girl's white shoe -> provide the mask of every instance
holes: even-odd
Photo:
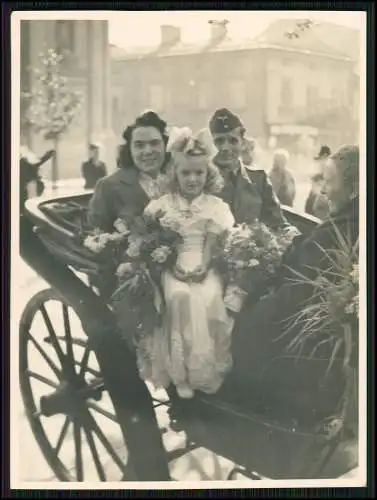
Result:
[[[185,385],[181,385],[176,387],[177,393],[181,399],[189,399],[193,398],[194,394],[194,392],[189,386]]]

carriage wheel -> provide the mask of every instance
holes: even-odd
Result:
[[[27,304],[20,321],[20,338],[19,355],[20,387],[27,418],[35,438],[46,460],[60,481],[103,481],[136,480],[127,462],[127,449],[109,396],[103,384],[99,367],[93,351],[89,346],[79,318],[71,304],[61,297],[59,293],[52,289],[46,289],[36,294]]]

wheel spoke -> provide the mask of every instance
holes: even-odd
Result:
[[[122,472],[125,470],[125,464],[121,458],[117,454],[112,446],[107,439],[98,425],[96,421],[88,410],[88,423],[93,431],[97,436],[106,450],[114,461],[118,466]]]
[[[88,401],[88,406],[89,408],[106,417],[112,421],[118,424],[119,423],[115,415],[102,408],[98,405],[97,404],[90,401]]]
[[[44,376],[32,371],[28,370],[27,369],[26,375],[39,381],[55,389],[59,387],[59,384],[50,380],[45,377]]]
[[[74,422],[74,432],[75,454],[75,461],[76,467],[77,481],[83,481],[83,467],[82,452],[81,429],[79,422],[76,419]]]
[[[66,417],[61,431],[55,447],[55,452],[57,457],[58,456],[62,446],[64,439],[66,436],[70,422],[69,417]]]
[[[66,304],[62,303],[63,319],[64,323],[64,327],[66,339],[66,346],[67,352],[66,361],[66,365],[72,375],[76,374],[75,373],[75,363],[73,350],[72,337],[68,312],[68,308]]]
[[[59,343],[57,336],[47,312],[45,307],[43,304],[40,306],[40,310],[44,319],[47,328],[54,348],[55,349],[62,367],[63,369],[66,364],[65,362],[66,356],[64,356],[63,352]]]
[[[91,350],[86,346],[85,349],[82,359],[80,363],[80,376],[83,376],[87,369],[88,362]]]
[[[55,364],[50,358],[40,345],[34,338],[29,331],[28,333],[28,337],[41,355],[59,380],[61,379],[61,372],[57,366]]]
[[[85,433],[87,437],[87,439],[93,458],[99,478],[102,481],[106,481],[106,475],[100,460],[97,448],[96,447],[91,430],[84,427]]]
[[[97,378],[101,378],[101,372],[92,368],[86,367],[86,370],[85,370],[87,373],[92,375]],[[75,363],[77,366],[81,366],[81,363],[79,361],[75,361]]]

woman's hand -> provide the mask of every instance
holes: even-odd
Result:
[[[203,263],[195,268],[191,274],[191,278],[192,282],[196,283],[200,283],[201,282],[206,278],[208,271],[208,267],[207,265]]]
[[[174,277],[180,281],[186,282],[189,281],[190,277],[191,277],[191,273],[189,274],[178,265],[176,265],[173,270],[173,273]]]

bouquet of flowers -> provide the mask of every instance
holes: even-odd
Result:
[[[151,334],[160,320],[161,307],[163,303],[163,295],[160,285],[161,273],[165,270],[173,267],[177,257],[177,249],[181,241],[181,237],[177,230],[178,226],[162,210],[153,217],[145,216],[136,217],[130,226],[127,238],[128,246],[118,264],[116,274],[118,281],[118,286],[112,296],[112,304],[117,310],[117,317],[123,333],[128,331],[131,335],[133,344],[135,333],[139,336]]]
[[[283,254],[294,238],[300,234],[298,230],[292,226],[287,229],[273,231],[264,224],[259,222],[255,222],[250,225],[245,224],[237,225],[226,234],[214,261],[217,268],[225,278],[227,283],[225,294],[225,302],[228,308],[235,312],[239,311],[246,296],[254,290],[263,287],[267,288],[270,281],[274,276],[281,264]]]
[[[95,265],[95,277],[101,285],[101,289],[106,293],[111,293],[114,283],[114,276],[117,268],[128,245],[128,240],[129,230],[119,218],[114,225],[115,230],[111,233],[105,232],[98,228],[89,231],[85,230],[81,231],[78,237],[84,247],[91,255],[91,260]]]

